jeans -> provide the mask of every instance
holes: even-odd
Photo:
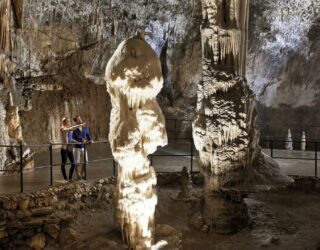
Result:
[[[73,152],[66,149],[61,148],[61,169],[63,176],[65,180],[68,180],[66,173],[65,165],[66,165],[68,157],[69,158],[71,165],[71,167],[69,171],[69,180],[72,180],[72,176],[75,168],[75,163],[74,156]]]

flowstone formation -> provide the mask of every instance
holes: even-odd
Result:
[[[14,100],[12,92],[16,90],[14,75],[17,66],[11,60],[13,49],[12,35],[14,28],[21,29],[22,27],[22,18],[23,0],[0,0],[0,81],[0,116],[5,117],[4,119],[0,117],[0,144],[13,145],[24,144],[23,139],[18,106],[14,104]],[[5,170],[4,174],[12,173],[16,171],[20,170],[20,155],[16,147],[2,147],[0,150],[0,170]],[[33,169],[33,155],[29,149],[24,148],[22,153],[23,161],[23,169]],[[5,100],[6,105],[1,104],[1,99]]]
[[[158,146],[165,146],[167,142],[167,136],[165,128],[165,120],[161,110],[155,98],[162,88],[163,80],[160,63],[156,54],[144,39],[144,35],[140,32],[137,36],[126,40],[121,43],[107,64],[105,77],[107,82],[107,89],[110,95],[112,104],[109,139],[114,157],[118,166],[118,173],[115,197],[115,221],[130,249],[151,249],[154,243],[154,234],[155,228],[154,217],[155,207],[157,203],[157,196],[154,188],[156,184],[156,174],[147,157],[151,153],[155,152]]]
[[[205,201],[204,212],[207,222],[211,227],[227,233],[238,231],[248,220],[241,193],[226,195],[226,189],[249,180],[254,175],[255,182],[259,178],[259,184],[282,183],[288,183],[290,179],[282,175],[275,163],[265,157],[258,146],[259,134],[255,125],[256,114],[255,103],[255,96],[248,86],[245,78],[246,70],[247,33],[249,0],[202,0],[203,22],[201,28],[202,49],[203,81],[198,85],[197,115],[193,127],[193,136],[198,155],[198,161],[205,180],[204,189],[204,197]],[[233,203],[212,197],[219,196],[230,197]],[[239,207],[235,208],[237,203]]]

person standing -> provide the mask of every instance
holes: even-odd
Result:
[[[88,156],[87,151],[85,148],[84,144],[88,143],[90,144],[93,142],[92,137],[90,133],[89,128],[85,125],[83,123],[80,115],[78,115],[74,118],[74,122],[78,125],[82,125],[81,126],[74,130],[72,135],[73,141],[74,141],[79,144],[75,144],[74,151],[76,166],[76,172],[79,180],[80,179],[85,179],[84,172],[84,164],[87,164],[88,160]]]
[[[72,180],[73,173],[75,168],[75,163],[73,151],[73,146],[74,145],[68,144],[72,142],[72,131],[73,131],[81,126],[83,126],[79,124],[72,127],[69,119],[64,117],[62,120],[62,125],[60,128],[61,135],[62,139],[61,154],[61,169],[64,180],[65,181]],[[68,157],[71,164],[71,166],[69,171],[69,175],[67,178],[66,169],[65,167],[68,159]]]

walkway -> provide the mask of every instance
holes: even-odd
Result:
[[[178,141],[175,143],[173,142],[164,148],[159,148],[152,158],[152,162],[157,172],[174,172],[181,171],[182,167],[187,166],[190,170],[191,164],[191,148],[190,141]],[[101,177],[113,175],[113,161],[111,151],[108,144],[94,144],[88,148],[89,154],[89,162],[87,169],[87,175],[88,181],[96,179]],[[35,191],[50,185],[49,151],[48,150],[35,155],[35,170],[28,173],[24,173],[24,191]],[[315,162],[311,160],[304,160],[276,159],[283,171],[289,175],[314,176]],[[15,193],[20,191],[20,175],[12,176],[0,176],[0,193]],[[308,151],[298,151],[274,150],[273,157],[304,158],[314,158],[314,152]],[[60,166],[53,167],[53,181],[54,185],[62,182],[62,178]],[[53,153],[53,164],[60,164],[60,156],[59,149],[55,149]],[[195,156],[192,160],[193,171],[199,171]],[[270,155],[270,150],[264,148],[264,152]],[[320,166],[320,159],[317,164]],[[70,169],[68,165],[67,170]],[[76,176],[74,172],[74,178]]]

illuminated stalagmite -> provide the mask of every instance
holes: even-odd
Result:
[[[276,164],[262,153],[258,145],[259,135],[255,125],[256,113],[255,104],[255,96],[248,86],[245,78],[246,68],[247,33],[249,0],[202,0],[203,16],[201,31],[202,47],[203,81],[198,87],[197,116],[194,123],[193,133],[195,145],[198,153],[198,161],[205,180],[205,196],[218,192],[223,188],[230,187],[254,178],[261,184],[272,183],[283,184],[292,181],[287,177],[281,174]]]
[[[118,174],[115,199],[116,203],[115,219],[118,227],[121,231],[124,239],[131,249],[151,249],[154,238],[154,215],[157,198],[154,187],[156,183],[156,174],[147,157],[151,153],[155,152],[158,146],[163,146],[167,144],[167,137],[165,127],[165,120],[161,110],[155,98],[162,88],[163,81],[160,62],[156,54],[146,42],[141,32],[137,36],[126,40],[121,43],[108,63],[106,70],[107,89],[111,97],[112,105],[109,139],[114,157],[118,165]]]

